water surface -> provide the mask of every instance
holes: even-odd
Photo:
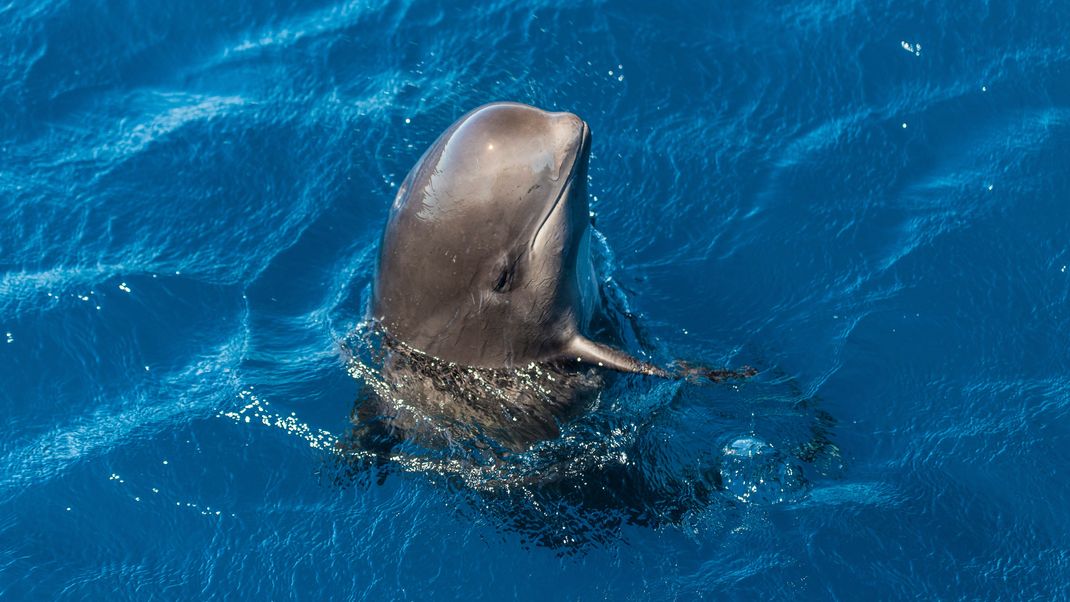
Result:
[[[967,7],[931,2],[683,3],[421,2],[74,2],[33,0],[0,5],[0,405],[0,593],[13,599],[93,598],[406,599],[695,599],[1054,598],[1070,595],[1070,493],[1064,474],[1070,462],[1070,52],[1067,2],[986,2]],[[350,375],[341,345],[361,323],[380,229],[398,184],[429,143],[464,111],[493,100],[515,100],[581,114],[595,134],[589,186],[606,269],[655,358],[756,365],[763,372],[737,387],[625,380],[605,390],[598,415],[614,417],[600,467],[623,452],[664,490],[688,496],[703,478],[716,486],[708,499],[665,521],[610,520],[625,504],[593,505],[584,495],[540,493],[558,506],[531,523],[524,507],[489,501],[426,470],[398,470],[382,480],[340,479],[332,445],[345,434],[361,384]],[[553,512],[563,517],[562,546],[540,536]]]

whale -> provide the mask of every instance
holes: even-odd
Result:
[[[574,113],[549,111],[516,102],[494,102],[466,112],[433,141],[404,178],[390,206],[383,229],[360,336],[353,339],[347,367],[362,386],[349,417],[354,427],[336,443],[341,469],[339,482],[381,483],[394,472],[421,474],[455,488],[508,528],[541,545],[566,548],[611,538],[622,523],[657,526],[677,522],[691,510],[706,508],[724,486],[717,461],[700,460],[673,473],[662,472],[661,453],[650,453],[664,436],[650,426],[661,410],[624,409],[634,386],[659,388],[656,398],[672,407],[685,388],[662,380],[747,378],[754,370],[713,370],[676,361],[664,367],[640,357],[647,341],[614,282],[597,273],[611,267],[604,239],[594,233],[586,186],[593,139],[589,125]]]
[[[592,137],[589,125],[574,113],[549,111],[517,102],[494,102],[465,113],[432,143],[405,177],[389,209],[379,246],[366,323],[373,325],[374,371],[357,360],[350,368],[367,385],[353,408],[354,448],[390,448],[398,441],[414,441],[431,450],[464,447],[522,452],[538,442],[558,438],[561,425],[591,405],[614,375],[626,374],[669,379],[705,377],[712,381],[752,374],[692,367],[677,361],[671,371],[624,351],[621,325],[592,261],[592,229],[587,186]]]
[[[594,341],[584,334],[600,305],[600,291],[590,257],[591,233],[587,181],[592,135],[588,124],[573,113],[548,111],[516,102],[496,102],[476,108],[459,118],[431,145],[407,175],[393,201],[382,236],[373,289],[371,313],[378,326],[392,338],[439,360],[477,368],[506,369],[546,362],[576,362],[617,371],[667,377],[669,372],[606,343]]]

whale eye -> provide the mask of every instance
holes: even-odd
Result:
[[[515,283],[515,278],[518,265],[520,261],[520,257],[513,259],[505,259],[505,263],[501,267],[501,269],[496,278],[493,288],[494,292],[502,293],[510,291]]]
[[[512,264],[504,268],[499,275],[497,280],[493,288],[494,291],[499,292],[505,292],[512,279]]]

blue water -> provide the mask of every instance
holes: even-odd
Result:
[[[427,2],[171,2],[27,0],[0,4],[0,592],[5,599],[781,599],[1045,599],[1070,596],[1070,350],[1070,2],[1026,2],[587,3],[499,2],[476,8]],[[605,445],[670,499],[686,498],[694,481],[719,473],[717,490],[682,514],[654,521],[618,518],[661,502],[633,499],[595,506],[586,496],[535,490],[532,498],[569,520],[528,520],[523,501],[487,498],[428,469],[410,466],[373,478],[341,470],[336,450],[361,389],[341,348],[362,322],[380,232],[395,188],[428,144],[464,111],[493,100],[515,100],[582,115],[594,133],[589,189],[610,277],[654,357],[761,369],[745,383],[711,385],[628,379],[604,390],[599,411],[618,420]]]

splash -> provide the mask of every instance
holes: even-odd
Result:
[[[238,397],[243,403],[242,407],[236,411],[220,411],[216,416],[230,419],[240,423],[249,424],[259,424],[266,427],[276,428],[291,436],[297,437],[307,442],[310,448],[330,451],[335,449],[338,438],[327,430],[315,428],[301,421],[293,411],[288,415],[284,415],[271,411],[269,402],[263,400],[253,392],[253,387],[249,386],[239,392]]]

